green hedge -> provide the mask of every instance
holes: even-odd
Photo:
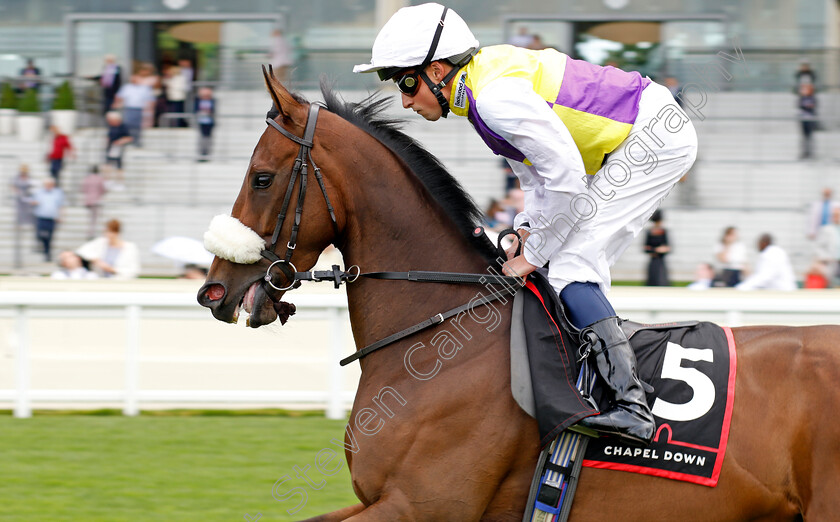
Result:
[[[54,110],[75,110],[74,94],[69,82],[65,80],[56,90],[52,108]]]
[[[2,85],[2,89],[0,89],[0,109],[17,109],[17,96],[13,89],[11,85],[7,82]]]
[[[19,112],[24,113],[40,113],[41,111],[37,90],[30,88],[25,91],[19,101],[18,108]]]

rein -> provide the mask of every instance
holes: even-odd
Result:
[[[500,275],[421,271],[395,272],[376,272],[362,273],[358,265],[351,266],[349,271],[341,271],[338,265],[333,265],[332,270],[299,272],[290,260],[296,247],[298,233],[301,221],[307,183],[308,168],[310,164],[325,200],[336,237],[339,232],[334,210],[327,193],[321,172],[312,159],[311,153],[320,105],[311,103],[303,138],[296,136],[285,129],[272,119],[267,118],[265,122],[286,137],[300,146],[292,171],[281,209],[278,214],[270,245],[260,251],[260,256],[271,261],[263,280],[277,291],[285,291],[300,287],[301,281],[332,281],[336,289],[344,282],[351,283],[362,277],[373,279],[456,284],[480,284],[488,286],[502,285],[504,288],[482,297],[473,299],[468,303],[441,313],[378,341],[359,350],[352,355],[340,361],[341,367],[348,364],[414,333],[442,323],[447,319],[468,311],[474,308],[503,298],[505,294],[512,295],[511,288],[524,286],[522,278]],[[284,257],[280,258],[275,251],[281,230],[287,214],[296,180],[299,175],[301,180],[298,191],[296,209],[290,237]],[[277,287],[272,280],[272,269],[276,265],[291,283],[285,287]],[[519,237],[516,231],[510,229],[500,233],[498,246],[501,250],[501,238],[511,233]],[[484,233],[480,226],[474,233]]]

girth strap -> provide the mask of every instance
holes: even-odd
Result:
[[[479,306],[501,299],[507,292],[503,290],[480,298],[472,300],[466,304],[450,310],[443,312],[410,327],[382,339],[364,348],[359,350],[352,355],[340,361],[340,365],[344,366],[390,344],[429,327],[441,324],[447,319]]]

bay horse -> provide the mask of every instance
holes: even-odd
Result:
[[[521,521],[539,449],[537,425],[511,397],[509,342],[511,302],[487,304],[457,324],[450,322],[414,334],[360,360],[362,372],[344,441],[354,491],[361,502],[311,520]],[[327,87],[321,86],[326,103],[313,129],[310,158],[323,172],[323,187],[309,182],[300,201],[292,197],[289,212],[304,202],[295,245],[290,245],[294,219],[275,226],[281,207],[310,114],[310,105],[263,71],[274,106],[268,116],[274,122],[259,139],[231,215],[271,244],[292,246],[290,261],[300,270],[309,270],[327,245],[334,242],[348,264],[364,270],[420,270],[480,273],[497,264],[497,250],[484,238],[471,234],[481,213],[463,189],[431,154],[398,130],[398,123],[381,116],[384,100],[375,96],[361,103],[345,103]],[[840,512],[840,421],[831,412],[840,412],[840,326],[794,327],[766,326],[733,329],[738,354],[736,392],[728,446],[718,485],[714,488],[623,472],[583,468],[571,520],[677,520],[682,521],[831,520]],[[355,344],[360,348],[448,309],[468,302],[485,289],[475,286],[360,279],[346,288]],[[262,281],[271,260],[237,262],[216,257],[197,299],[219,320],[233,322],[242,306],[250,313],[249,326],[260,327],[288,314],[279,301],[285,293]],[[274,270],[283,289],[290,275]]]

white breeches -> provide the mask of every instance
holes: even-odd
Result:
[[[638,116],[627,139],[609,155],[607,163],[589,180],[588,193],[577,198],[575,205],[578,229],[570,234],[560,250],[550,259],[549,280],[558,293],[570,282],[595,282],[606,292],[611,284],[610,268],[641,231],[652,214],[678,181],[691,167],[697,155],[697,136],[692,123],[675,101],[668,89],[652,82],[642,93]]]

